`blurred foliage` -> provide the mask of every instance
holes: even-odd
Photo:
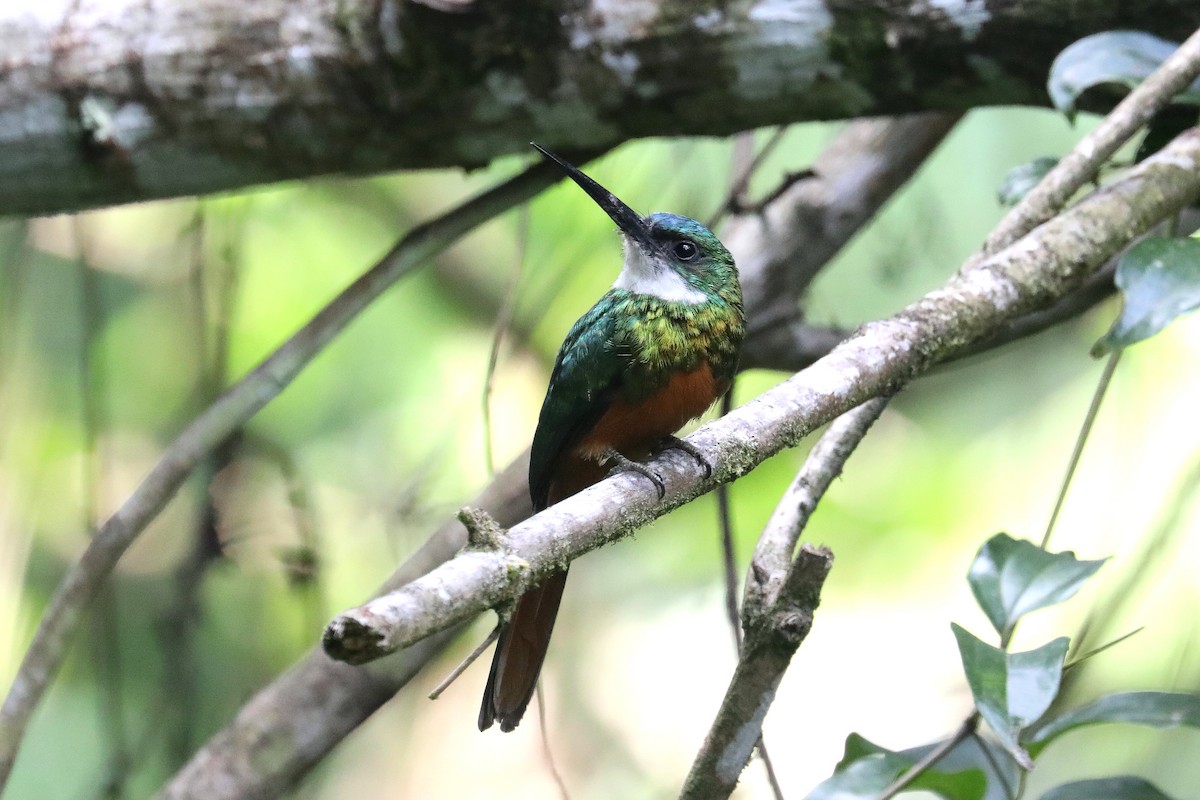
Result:
[[[486,225],[375,303],[249,425],[208,481],[198,474],[121,562],[107,617],[100,611],[32,724],[9,791],[13,798],[147,795],[260,686],[312,646],[331,613],[361,600],[443,520],[487,481],[480,408],[496,311],[517,269],[517,214]],[[235,196],[137,205],[65,218],[0,221],[0,681],[7,686],[56,581],[85,544],[90,521],[113,510],[212,391],[249,370],[411,227],[520,168],[525,159],[506,159],[479,173],[442,172],[276,186]],[[1041,531],[1099,369],[1086,352],[1117,313],[1111,302],[1077,322],[924,378],[901,395],[867,438],[815,515],[808,534],[838,556],[813,631],[780,689],[765,730],[783,787],[798,797],[831,773],[851,730],[896,750],[947,735],[972,706],[947,620],[987,629],[963,577],[981,543],[998,529],[1028,539]],[[724,616],[714,501],[707,497],[576,565],[544,676],[552,748],[574,798],[672,796],[714,713],[734,658]],[[1088,662],[1064,691],[1072,707],[1117,689],[1196,690],[1200,682],[1194,565],[1200,562],[1194,468],[1200,324],[1188,318],[1125,355],[1055,532],[1055,545],[1087,559],[1114,557],[1072,603],[1023,621],[1013,650],[1026,650],[1081,625],[1091,607],[1106,611],[1089,629],[1088,647],[1145,624],[1136,642]],[[977,110],[811,288],[811,319],[848,326],[890,313],[946,280],[1000,217],[994,191],[1012,165],[1070,148],[1080,133],[1051,111]],[[435,704],[423,697],[493,623],[487,618],[363,727],[297,791],[297,797],[556,797],[535,723],[506,736],[478,735],[473,722],[487,664],[475,666]],[[614,279],[620,259],[612,224],[573,186],[560,184],[533,201],[512,329],[505,338],[491,401],[496,464],[505,464],[529,443],[553,356],[567,328]],[[732,158],[728,140],[634,142],[586,168],[635,208],[707,217],[723,202]],[[1031,790],[1096,776],[1086,761],[1148,778],[1173,797],[1200,783],[1197,732],[1095,728],[1054,743],[1038,759]],[[774,458],[731,489],[738,547],[743,559],[803,456],[804,447]],[[839,126],[807,125],[791,130],[754,180],[751,195],[767,194],[782,174],[804,168]],[[759,371],[738,379],[739,404],[787,376]],[[737,796],[766,796],[760,765],[750,764]],[[89,455],[82,386],[92,385],[96,447]],[[215,552],[195,546],[215,534]]]

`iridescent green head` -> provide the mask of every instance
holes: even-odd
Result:
[[[706,227],[694,219],[674,214],[658,212],[642,217],[609,191],[567,161],[536,144],[532,143],[543,155],[557,164],[614,220],[624,235],[624,266],[613,287],[636,293],[653,295],[665,301],[693,305],[712,301],[716,295],[740,303],[740,290],[733,258],[717,237]]]

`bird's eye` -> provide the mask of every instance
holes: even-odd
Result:
[[[675,243],[672,248],[673,255],[682,261],[689,261],[695,258],[698,253],[698,248],[694,243],[688,240],[682,240]]]

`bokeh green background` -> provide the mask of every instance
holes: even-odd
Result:
[[[488,478],[482,396],[498,308],[517,275],[514,322],[503,342],[491,397],[493,459],[499,469],[529,443],[554,354],[569,325],[611,284],[620,262],[611,222],[573,185],[560,185],[484,227],[386,293],[250,424],[233,460],[209,484],[193,479],[120,564],[114,586],[33,722],[9,790],[10,798],[102,798],[116,774],[130,797],[146,796],[174,771],[178,758],[224,724],[250,695],[314,644],[330,615],[359,601]],[[508,158],[479,173],[437,172],[275,186],[234,196],[144,204],[70,217],[0,221],[0,684],[7,687],[56,581],[86,543],[89,518],[114,510],[212,390],[249,370],[411,227],[520,169],[529,158]],[[837,558],[812,635],[799,652],[766,723],[766,737],[787,796],[799,797],[831,771],[851,730],[893,749],[921,744],[951,731],[970,706],[948,622],[988,634],[963,578],[974,551],[995,531],[1039,539],[1101,366],[1086,353],[1117,312],[1110,301],[1073,323],[918,381],[894,402],[821,506],[804,538],[831,546]],[[550,745],[573,798],[672,797],[712,718],[734,660],[724,615],[714,501],[707,497],[575,565],[544,676]],[[1067,704],[1120,688],[1200,689],[1197,504],[1177,497],[1200,457],[1200,321],[1193,318],[1132,349],[1122,361],[1054,537],[1053,547],[1112,560],[1077,598],[1022,625],[1019,649],[1075,631],[1091,609],[1121,599],[1100,621],[1094,644],[1144,625],[1146,631],[1081,668]],[[994,190],[1011,165],[1069,149],[1082,132],[1048,111],[999,109],[972,112],[915,178],[815,283],[807,302],[811,320],[849,325],[888,314],[946,280],[1002,214]],[[534,716],[512,735],[478,734],[474,721],[487,663],[478,663],[436,703],[423,697],[487,631],[486,618],[353,736],[295,792],[301,798],[556,797]],[[710,217],[729,185],[730,141],[632,142],[587,169],[635,208]],[[1103,728],[1072,735],[1048,750],[1031,777],[1031,795],[1062,780],[1136,771],[1183,798],[1200,797],[1200,733]],[[808,446],[773,458],[731,490],[741,562]],[[839,126],[812,124],[793,128],[752,184],[759,194],[810,162]],[[192,609],[180,610],[180,571],[199,529],[210,496],[227,556],[206,566]],[[739,404],[787,376],[751,371],[736,384]],[[737,796],[765,797],[761,765],[750,764]],[[211,372],[222,335],[229,354],[218,382]],[[183,618],[196,623],[190,648],[179,650]],[[1147,551],[1147,539],[1173,514],[1163,541]],[[316,552],[316,572],[298,577],[308,548]],[[89,458],[87,413],[95,415],[96,447]]]

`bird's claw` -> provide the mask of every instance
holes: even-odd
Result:
[[[695,445],[681,438],[671,435],[663,439],[657,451],[660,453],[667,450],[673,449],[677,449],[686,453],[692,456],[704,470],[704,478],[706,480],[712,476],[712,466],[705,456]]]
[[[665,483],[659,474],[645,465],[628,458],[616,450],[611,449],[604,454],[603,463],[614,463],[609,474],[626,471],[635,472],[647,478],[654,484],[660,502],[665,496]]]

